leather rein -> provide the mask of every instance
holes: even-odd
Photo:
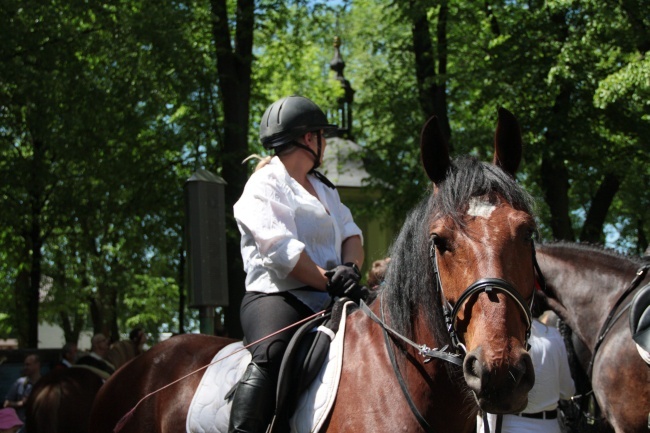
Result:
[[[434,357],[462,367],[463,363],[463,356],[466,352],[466,348],[460,341],[456,328],[457,315],[463,306],[470,298],[483,292],[490,293],[494,290],[501,291],[514,300],[526,318],[527,325],[525,341],[526,345],[531,332],[532,320],[531,310],[534,300],[534,292],[529,305],[518,291],[508,282],[499,278],[486,278],[480,279],[469,286],[461,295],[453,307],[444,295],[440,278],[435,245],[432,236],[429,241],[429,257],[434,270],[436,290],[440,293],[443,303],[442,307],[448,332],[454,349],[453,353],[448,350],[448,344],[441,348],[430,348],[425,344],[418,344],[399,333],[386,324],[383,306],[383,291],[379,296],[381,319],[375,315],[363,301],[359,302],[361,309],[374,321],[382,327],[386,347],[394,371],[402,391],[412,412],[418,421],[423,430],[429,433],[434,431],[417,408],[411,396],[406,383],[400,371],[396,361],[394,352],[390,344],[390,337],[397,338],[416,349],[419,355],[425,358],[424,363],[430,362]],[[537,261],[533,242],[532,247],[533,263],[543,290],[545,289],[545,282]]]

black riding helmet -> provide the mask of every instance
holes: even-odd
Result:
[[[328,123],[325,113],[311,100],[303,96],[295,95],[280,99],[269,106],[262,117],[260,124],[260,141],[266,149],[276,149],[292,142],[298,137],[308,132],[324,130],[329,131],[336,130],[338,126]]]

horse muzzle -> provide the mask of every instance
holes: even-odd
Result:
[[[500,414],[521,412],[526,406],[528,402],[528,393],[534,384],[535,378],[534,369],[530,355],[522,348],[510,355],[512,361],[497,363],[486,361],[482,348],[479,347],[467,354],[463,363],[464,377],[469,387],[473,392],[479,405],[482,410],[491,413]]]

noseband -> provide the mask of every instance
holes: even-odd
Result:
[[[436,249],[432,235],[429,245],[429,254],[432,264],[438,289],[443,301],[443,311],[448,332],[450,336],[454,348],[461,349],[466,352],[465,346],[460,341],[456,327],[457,315],[467,301],[472,297],[483,292],[490,293],[496,290],[502,292],[514,300],[524,314],[527,324],[525,340],[526,344],[530,336],[532,321],[532,315],[531,310],[534,300],[534,291],[529,305],[517,290],[508,282],[499,278],[484,278],[477,281],[470,285],[460,296],[453,307],[445,297],[440,276],[437,260]],[[536,270],[538,267],[535,256],[533,243],[533,259]]]

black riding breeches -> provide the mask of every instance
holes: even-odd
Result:
[[[245,339],[244,343],[249,344],[314,314],[312,310],[291,294],[286,292],[274,293],[246,292],[241,303],[240,317]],[[294,333],[299,329],[298,325],[252,346],[248,349],[252,355],[252,362],[266,366],[272,373],[278,375],[284,353]]]

